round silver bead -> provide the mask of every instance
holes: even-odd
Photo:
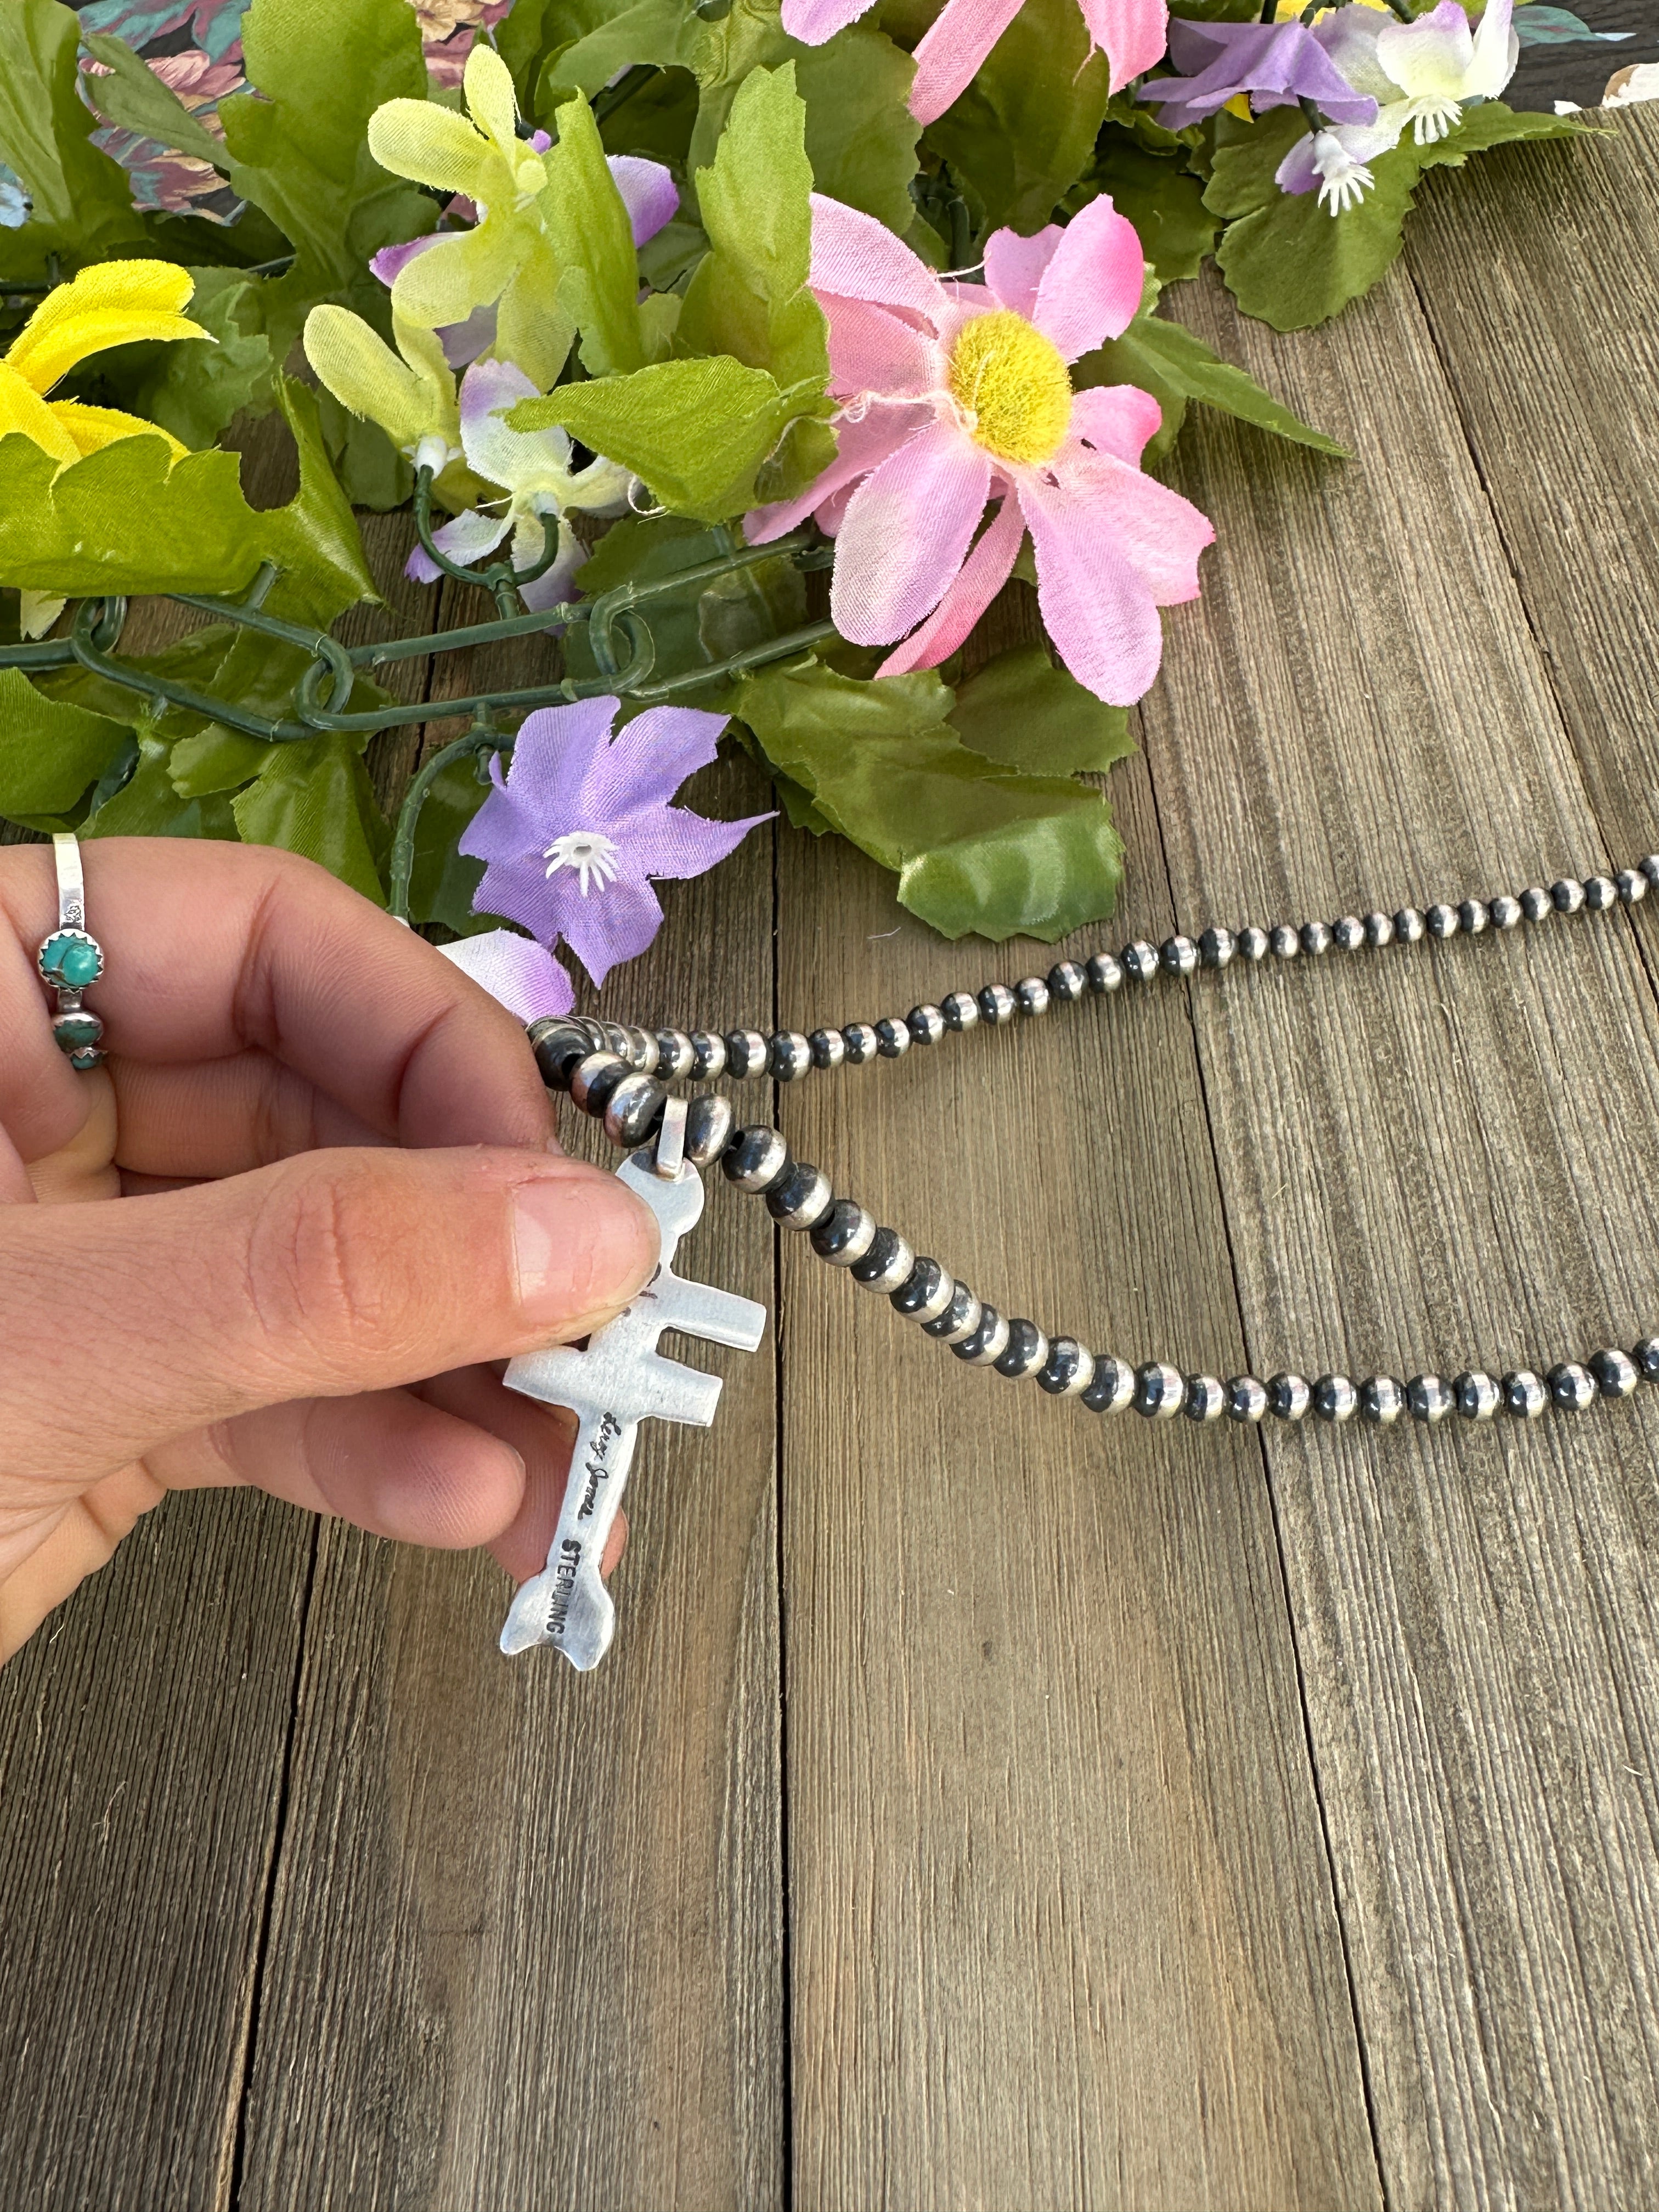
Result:
[[[1583,1365],[1569,1362],[1558,1364],[1551,1369],[1547,1378],[1553,1403],[1563,1411],[1581,1412],[1588,1409],[1595,1401],[1598,1392],[1595,1379]]]
[[[1513,1417],[1527,1420],[1536,1419],[1546,1411],[1550,1402],[1550,1394],[1544,1382],[1534,1372],[1523,1370],[1509,1371],[1502,1377],[1501,1390],[1505,1411]]]
[[[827,1214],[833,1201],[833,1190],[830,1177],[816,1166],[798,1162],[787,1177],[766,1196],[767,1211],[781,1226],[797,1231],[809,1231]]]
[[[923,1323],[924,1332],[948,1346],[971,1337],[977,1329],[982,1308],[981,1302],[965,1282],[956,1282],[948,1304],[933,1318]]]
[[[690,1076],[695,1062],[695,1054],[690,1037],[687,1033],[665,1029],[656,1032],[657,1058],[654,1072],[659,1079],[681,1082]]]
[[[1639,871],[1650,886],[1659,887],[1659,854],[1649,854],[1638,864]]]
[[[1006,1349],[1010,1330],[1009,1322],[994,1308],[983,1307],[979,1326],[970,1338],[952,1346],[953,1353],[965,1364],[982,1367],[994,1366]]]
[[[1409,1413],[1415,1420],[1431,1425],[1439,1423],[1453,1410],[1452,1391],[1440,1376],[1431,1373],[1413,1376],[1407,1385],[1407,1403]]]
[[[902,1057],[910,1048],[912,1040],[907,1023],[899,1018],[884,1018],[873,1024],[878,1042],[878,1051],[883,1057],[894,1060]]]
[[[1346,953],[1363,948],[1366,942],[1365,923],[1358,916],[1344,915],[1332,926],[1332,937],[1338,948]]]
[[[1330,950],[1334,940],[1332,928],[1323,922],[1316,921],[1304,923],[1298,933],[1303,953],[1313,957],[1323,957]]]
[[[1075,1396],[1087,1390],[1094,1377],[1096,1363],[1091,1353],[1076,1340],[1064,1336],[1051,1340],[1047,1361],[1036,1376],[1037,1386],[1048,1395],[1058,1396]]]
[[[1123,981],[1121,966],[1111,953],[1103,951],[1094,955],[1085,963],[1091,989],[1097,994],[1106,995],[1116,991]]]
[[[1200,1423],[1207,1423],[1220,1418],[1226,1410],[1226,1389],[1218,1377],[1196,1373],[1186,1379],[1182,1410],[1190,1419]]]
[[[1396,941],[1410,944],[1419,943],[1426,933],[1427,925],[1422,913],[1413,907],[1407,906],[1397,910],[1393,920],[1394,935]]]
[[[1229,1419],[1240,1423],[1259,1423],[1268,1410],[1269,1395],[1266,1385],[1256,1377],[1246,1375],[1232,1378],[1226,1385],[1226,1413]]]
[[[1659,1381],[1659,1337],[1650,1336],[1643,1339],[1632,1349],[1632,1358],[1644,1378],[1650,1381]]]
[[[861,1288],[889,1296],[904,1284],[915,1267],[915,1255],[907,1240],[897,1231],[884,1227],[878,1228],[867,1251],[850,1266],[850,1273]]]
[[[723,1155],[723,1170],[729,1182],[738,1190],[754,1194],[769,1192],[782,1180],[791,1163],[787,1142],[778,1130],[759,1126],[744,1130],[738,1142]]]
[[[591,1106],[595,1085],[602,1078],[612,1086],[620,1078],[612,1072],[621,1070],[625,1077],[628,1064],[621,1055],[606,1049],[590,1054],[578,1064],[571,1078],[570,1094],[574,1103],[584,1112],[602,1111],[604,1094]]]
[[[981,1019],[993,1025],[1005,1025],[1012,1021],[1018,1010],[1017,1000],[1007,986],[998,983],[986,986],[976,994]]]
[[[1076,1001],[1085,995],[1089,988],[1086,972],[1079,963],[1066,960],[1056,963],[1048,973],[1047,982],[1052,998],[1068,1003]]]
[[[693,1080],[704,1081],[716,1079],[726,1072],[727,1055],[724,1037],[699,1031],[691,1034],[694,1058],[691,1073]]]
[[[890,1302],[897,1313],[923,1327],[934,1321],[949,1309],[956,1290],[955,1281],[936,1260],[924,1257],[917,1259],[906,1282],[890,1293]]]
[[[1518,896],[1524,918],[1530,923],[1538,923],[1554,911],[1550,892],[1540,886],[1528,886]]]
[[[1589,910],[1599,912],[1609,908],[1617,902],[1619,895],[1616,883],[1607,876],[1596,875],[1583,880],[1584,905]]]
[[[1462,902],[1456,910],[1460,933],[1474,936],[1483,933],[1489,926],[1491,919],[1490,908],[1484,902],[1470,899]]]
[[[1089,1384],[1080,1395],[1082,1403],[1091,1411],[1102,1413],[1122,1412],[1133,1401],[1136,1387],[1134,1372],[1127,1364],[1103,1354],[1096,1358],[1094,1373]]]
[[[1373,910],[1364,917],[1364,930],[1367,945],[1374,949],[1387,946],[1394,941],[1395,929],[1394,917],[1383,912]]]
[[[866,1256],[874,1241],[879,1225],[873,1216],[854,1200],[838,1200],[810,1233],[813,1250],[830,1266],[849,1267]]]
[[[1048,1339],[1037,1325],[1018,1316],[1010,1320],[1007,1345],[995,1364],[996,1371],[1006,1379],[1019,1380],[1039,1376],[1049,1357]]]
[[[1638,870],[1626,869],[1620,871],[1616,878],[1616,886],[1620,900],[1627,905],[1634,905],[1645,897],[1649,887],[1648,879]]]
[[[1237,951],[1240,957],[1253,963],[1257,963],[1266,957],[1271,948],[1271,942],[1267,932],[1254,925],[1246,925],[1237,933]]]
[[[603,1126],[608,1139],[620,1149],[633,1150],[647,1143],[660,1121],[666,1097],[664,1088],[654,1078],[639,1071],[627,1074],[611,1092],[604,1109]]]
[[[1577,914],[1585,905],[1585,886],[1577,879],[1563,878],[1552,884],[1550,896],[1556,911],[1570,915]]]
[[[1185,1394],[1185,1382],[1178,1369],[1164,1364],[1148,1363],[1136,1371],[1133,1402],[1135,1411],[1148,1419],[1170,1418],[1181,1411]]]
[[[1211,926],[1204,930],[1198,941],[1201,961],[1206,967],[1220,969],[1230,964],[1237,949],[1237,939],[1231,930],[1218,926]]]
[[[944,1015],[940,1007],[929,1002],[912,1008],[907,1018],[907,1025],[913,1042],[921,1045],[935,1045],[944,1038],[946,1027]]]
[[[1491,1375],[1481,1370],[1468,1370],[1462,1373],[1455,1379],[1453,1389],[1456,1412],[1464,1419],[1477,1422],[1489,1422],[1498,1411],[1502,1400],[1500,1385]]]
[[[1200,962],[1199,949],[1193,940],[1181,933],[1166,939],[1160,949],[1160,962],[1165,972],[1187,977],[1195,972]]]
[[[1406,1410],[1407,1399],[1405,1389],[1396,1378],[1387,1376],[1367,1378],[1361,1385],[1359,1394],[1359,1410],[1363,1419],[1378,1426],[1392,1425]]]
[[[811,1040],[802,1033],[780,1030],[773,1035],[769,1046],[769,1068],[775,1080],[784,1083],[795,1081],[809,1073],[813,1064]]]
[[[1358,1392],[1349,1377],[1340,1375],[1327,1375],[1319,1378],[1313,1388],[1313,1410],[1318,1419],[1328,1423],[1343,1423],[1352,1419],[1358,1407]]]
[[[1426,911],[1425,918],[1430,934],[1438,939],[1444,939],[1456,933],[1459,927],[1458,909],[1444,902],[1435,902]]]
[[[1519,901],[1510,894],[1500,894],[1491,902],[1488,910],[1492,925],[1500,931],[1509,931],[1516,927],[1522,919],[1522,910]]]
[[[826,1072],[842,1066],[846,1058],[846,1042],[840,1030],[832,1029],[819,1029],[811,1034],[809,1040],[814,1067]]]
[[[1159,971],[1159,959],[1157,948],[1146,940],[1134,940],[1122,949],[1120,957],[1125,971],[1144,983],[1150,983],[1157,978]]]
[[[1299,933],[1293,925],[1281,924],[1273,927],[1270,933],[1269,942],[1273,955],[1281,961],[1288,961],[1297,957],[1302,948]]]
[[[846,1065],[855,1066],[864,1065],[876,1057],[878,1050],[878,1040],[874,1027],[869,1024],[854,1023],[844,1026],[842,1032]]]
[[[685,1158],[699,1169],[710,1166],[722,1157],[731,1139],[735,1118],[732,1102],[721,1093],[704,1093],[689,1102],[685,1139]]]
[[[1602,1396],[1617,1399],[1627,1396],[1636,1389],[1641,1378],[1636,1363],[1620,1349],[1610,1348],[1597,1352],[1589,1364]]]
[[[1311,1401],[1311,1389],[1304,1378],[1294,1373],[1284,1372],[1270,1377],[1267,1384],[1268,1410],[1275,1418],[1287,1421],[1299,1421],[1306,1415]]]
[[[735,1030],[726,1034],[727,1067],[733,1079],[742,1079],[761,1074],[767,1068],[768,1041],[763,1034],[756,1030]]]
[[[1028,1017],[1036,1017],[1047,1012],[1050,1004],[1050,994],[1046,982],[1041,977],[1027,976],[1018,982],[1014,988],[1014,994],[1021,1013]]]
[[[947,1029],[954,1032],[962,1032],[975,1027],[980,1020],[980,1011],[976,1000],[971,994],[962,992],[952,992],[942,1001],[941,1011]]]

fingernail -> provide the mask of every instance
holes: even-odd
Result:
[[[529,1181],[516,1187],[513,1199],[513,1241],[518,1304],[524,1321],[532,1326],[579,1336],[617,1312],[650,1277],[657,1263],[659,1240],[656,1218],[638,1198],[612,1176],[568,1170],[562,1175]]]

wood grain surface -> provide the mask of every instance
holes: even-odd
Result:
[[[1653,1753],[1656,1413],[1646,1402],[1530,1430],[1220,1431],[1095,1419],[962,1367],[745,1206],[714,1194],[687,1266],[773,1304],[779,1327],[759,1356],[710,1353],[728,1382],[712,1432],[646,1432],[614,1651],[596,1677],[495,1653],[503,1580],[487,1564],[416,1554],[241,1497],[169,1502],[0,1679],[0,2203],[94,2212],[689,2208],[1643,2208],[1656,2197],[1659,1849]],[[1218,520],[1202,601],[1170,617],[1165,672],[1139,716],[1143,753],[1112,779],[1130,873],[1108,940],[1519,888],[1659,847],[1654,726],[1659,115],[1633,110],[1608,142],[1498,154],[1425,186],[1407,261],[1330,329],[1279,340],[1199,284],[1178,313],[1353,452],[1331,463],[1200,412],[1179,448],[1180,482]],[[1536,1366],[1659,1325],[1656,932],[1649,914],[1193,979],[744,1102],[988,1297],[1121,1354],[1216,1372]],[[1055,956],[932,939],[858,854],[777,825],[703,884],[666,887],[664,934],[605,995],[606,1010],[653,1023],[866,1020]],[[399,584],[371,623],[469,619],[471,607]],[[393,793],[438,724],[377,746],[376,779]],[[455,660],[401,673],[438,710],[471,676]],[[994,611],[978,649],[1032,630],[1023,587]],[[376,571],[392,576],[403,523],[370,523]],[[720,770],[714,811],[756,803]]]

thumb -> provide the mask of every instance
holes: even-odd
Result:
[[[5,1346],[0,1467],[52,1479],[88,1480],[197,1427],[277,1402],[388,1389],[587,1333],[625,1305],[656,1266],[659,1230],[651,1212],[616,1176],[554,1154],[502,1150],[422,1151],[368,1148],[309,1152],[258,1171],[185,1190],[86,1207],[15,1207],[0,1215],[0,1344]]]

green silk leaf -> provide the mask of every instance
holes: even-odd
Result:
[[[441,924],[462,937],[500,926],[496,917],[474,913],[472,902],[483,877],[485,864],[459,853],[459,840],[487,796],[490,785],[479,780],[474,761],[461,758],[447,765],[429,786],[417,820],[410,886],[410,915],[418,924]]]
[[[224,164],[224,148],[126,41],[113,33],[85,33],[82,43],[107,74],[87,76],[85,88],[98,113],[113,125],[158,142],[161,146],[219,167]]]
[[[167,770],[176,793],[185,799],[239,791],[262,771],[270,747],[265,741],[210,723],[196,735],[179,739],[172,748]]]
[[[890,38],[864,24],[853,24],[818,48],[792,46],[796,88],[805,108],[805,147],[817,191],[873,216],[902,236],[915,216],[909,188],[917,171],[917,143],[921,132],[907,104],[915,64]]]
[[[608,166],[597,125],[586,100],[578,95],[567,100],[556,111],[557,142],[546,157],[548,184],[540,201],[552,247],[560,264],[559,299],[581,333],[580,358],[592,376],[624,374],[645,364],[636,298],[640,288],[637,259],[628,211]]]
[[[1109,70],[1104,54],[1095,50],[1075,0],[1026,0],[965,93],[926,132],[924,142],[942,157],[981,204],[986,229],[1006,225],[1028,235],[1042,228],[1089,165],[1106,107]]]
[[[217,343],[156,346],[155,364],[123,399],[130,410],[163,427],[194,450],[210,447],[241,411],[268,412],[275,394],[275,374],[258,282],[231,267],[191,268],[196,289],[186,311]]]
[[[80,17],[55,0],[7,0],[0,9],[0,155],[21,178],[33,204],[29,218],[18,228],[0,230],[0,281],[39,282],[48,278],[48,263],[54,258],[64,277],[94,262],[149,250],[149,225],[131,206],[130,179],[121,167],[90,143],[97,122],[79,95]]]
[[[47,698],[16,668],[0,669],[0,815],[21,822],[66,816],[100,776],[130,733],[130,726],[78,705]]]
[[[82,821],[77,834],[87,839],[112,836],[205,836],[234,842],[238,834],[229,802],[221,797],[180,799],[169,774],[171,743],[149,728],[138,733],[139,760],[131,777]]]
[[[315,860],[379,905],[386,903],[380,866],[389,836],[360,757],[362,738],[331,732],[311,739],[268,747],[259,775],[230,802],[236,826],[245,842],[283,848]]]
[[[948,720],[963,743],[982,757],[1024,773],[1050,776],[1104,772],[1134,750],[1126,708],[1104,704],[1052,659],[1044,646],[1033,642],[1006,648],[957,685]]]
[[[1140,238],[1144,256],[1159,281],[1165,285],[1195,276],[1203,260],[1212,252],[1221,221],[1205,205],[1203,181],[1186,170],[1178,161],[1150,152],[1121,131],[1110,127],[1103,134],[1090,181],[1091,187],[1109,196],[1116,210],[1131,221]],[[1085,200],[1075,195],[1067,204],[1079,208]]]

